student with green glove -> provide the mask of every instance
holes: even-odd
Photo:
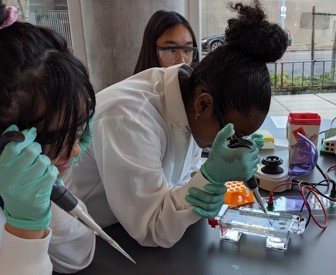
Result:
[[[50,197],[53,185],[71,165],[73,161],[91,142],[92,132],[90,127],[95,108],[95,95],[84,66],[69,51],[64,38],[51,30],[18,21],[17,10],[13,7],[5,7],[0,0],[0,196],[2,204],[0,208],[0,274],[51,274],[53,270],[64,273],[73,273],[86,267],[92,260],[95,248],[95,235],[77,220],[56,206],[51,204]],[[84,209],[84,204],[80,202]]]
[[[203,217],[207,218],[216,216],[224,202],[225,180],[248,180],[256,171],[258,160],[258,150],[255,146],[251,148],[229,148],[226,141],[234,134],[238,137],[249,136],[261,126],[268,112],[271,98],[271,83],[266,63],[279,59],[287,48],[287,35],[280,27],[265,20],[265,16],[257,1],[253,1],[254,5],[249,6],[238,4],[232,7],[238,14],[238,18],[229,20],[225,35],[225,45],[208,54],[202,61],[193,68],[184,63],[166,68],[152,68],[136,74],[97,93],[97,104],[93,127],[93,143],[63,180],[70,189],[85,202],[91,215],[103,227],[118,223],[141,245],[169,247],[175,244],[181,238],[188,227]],[[212,147],[208,159],[200,166],[201,148]]]

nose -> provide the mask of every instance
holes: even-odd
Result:
[[[81,149],[79,145],[79,140],[76,140],[71,151],[70,157],[72,158],[75,157],[79,156],[81,152]]]
[[[179,56],[178,54],[178,60],[177,58],[176,64],[185,63],[186,59],[184,54],[182,50],[179,50],[178,52]]]

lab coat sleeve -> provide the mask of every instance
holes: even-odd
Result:
[[[129,234],[143,246],[152,246],[171,247],[181,238],[188,227],[200,219],[192,210],[192,208],[177,191],[181,187],[174,183],[167,182],[163,170],[162,159],[166,149],[166,133],[163,132],[162,127],[153,123],[149,126],[127,117],[106,117],[98,120],[94,123],[95,135],[93,146],[97,164],[104,186],[107,199],[113,213]]]
[[[54,271],[62,273],[73,273],[82,270],[90,264],[93,258],[95,249],[95,234],[73,217],[54,204],[52,204],[52,220],[50,224],[53,233],[51,239],[49,247],[49,254],[53,264]],[[79,203],[86,212],[85,206],[80,200]]]
[[[52,265],[48,253],[48,248],[51,236],[51,230],[47,229],[45,232],[45,237],[42,239],[25,239],[15,236],[8,232],[3,227],[2,240],[0,243],[0,274],[24,274],[28,275],[43,274],[52,274]]]
[[[52,204],[52,220],[49,227],[45,232],[45,237],[42,239],[24,239],[7,232],[4,226],[6,220],[0,207],[0,274],[23,274],[28,275],[43,274],[52,274],[52,270],[62,273],[73,273],[83,269],[90,264],[93,258],[95,249],[95,235],[77,220],[56,206]],[[86,209],[82,202],[79,201],[84,210]]]

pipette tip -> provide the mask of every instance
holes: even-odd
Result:
[[[271,226],[272,228],[273,226],[271,222],[271,220],[267,212],[267,210],[264,211],[269,222]]]
[[[126,253],[128,255],[122,254],[125,256],[131,261],[135,264],[137,263]]]
[[[122,254],[131,261],[135,264],[136,264],[136,263],[130,255],[119,246],[120,245],[116,243],[118,242],[113,241],[112,244],[110,241],[110,244]]]

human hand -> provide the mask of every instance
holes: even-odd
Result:
[[[216,216],[220,210],[224,202],[224,195],[226,191],[226,187],[224,184],[220,185],[216,184],[208,184],[204,186],[205,191],[195,187],[189,188],[189,194],[185,198],[193,207],[194,205],[193,211],[198,215],[204,218],[211,218]]]
[[[201,167],[201,172],[211,183],[218,184],[222,184],[227,181],[236,180],[241,180],[246,181],[252,177],[257,171],[257,164],[259,163],[259,159],[258,155],[259,151],[253,142],[254,146],[251,148],[242,147],[236,148],[229,148],[226,140],[234,134],[233,124],[229,123],[218,133],[211,148],[211,150],[208,158]]]
[[[50,207],[50,196],[53,186],[58,174],[57,168],[53,165],[48,157],[42,154],[41,145],[34,141],[36,137],[37,133],[35,128],[25,130],[20,132],[25,136],[25,140],[21,142],[9,142],[4,148],[0,156],[0,194],[4,201],[4,211],[7,223],[14,227],[29,230],[34,230],[47,228],[51,218]],[[4,133],[10,131],[19,131],[18,126],[12,125],[6,129]]]
[[[254,141],[258,149],[261,150],[264,145],[264,139],[262,134],[255,133],[251,135],[251,140]]]
[[[80,136],[79,144],[81,151],[81,153],[77,156],[72,159],[72,166],[74,166],[78,161],[80,157],[87,149],[90,145],[92,141],[93,135],[93,130],[92,125],[94,117],[94,115],[92,115],[86,128],[85,128],[83,133],[81,137]]]

